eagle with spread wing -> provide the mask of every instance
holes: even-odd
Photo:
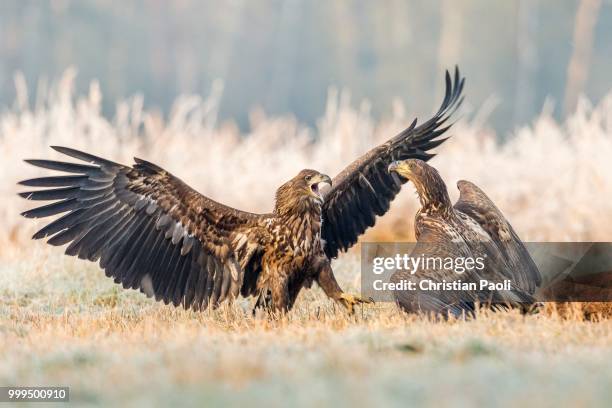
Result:
[[[398,174],[403,181],[410,180],[415,187],[421,206],[415,217],[415,233],[417,241],[412,253],[429,260],[481,259],[481,268],[473,267],[458,274],[456,270],[431,262],[415,272],[400,270],[392,274],[391,281],[397,284],[403,280],[419,281],[424,279],[436,283],[477,283],[477,290],[465,289],[458,285],[449,289],[437,290],[437,285],[431,291],[428,283],[422,291],[419,284],[414,286],[420,289],[413,292],[403,290],[393,292],[398,303],[405,311],[460,316],[466,313],[471,314],[475,309],[476,303],[491,305],[495,308],[509,306],[527,308],[536,301],[533,296],[542,281],[539,270],[522,242],[506,218],[485,193],[473,183],[463,180],[456,183],[461,195],[456,204],[452,205],[446,186],[437,170],[418,158],[393,162],[389,167],[390,172]],[[488,285],[480,286],[481,281],[498,283],[509,282],[506,288],[500,289]]]
[[[345,169],[333,179],[314,170],[303,170],[277,189],[273,212],[266,214],[255,214],[228,207],[199,193],[178,178],[153,163],[135,157],[135,165],[128,166],[66,147],[53,147],[56,151],[87,163],[75,163],[45,160],[25,160],[32,165],[69,174],[36,178],[19,182],[24,186],[44,188],[19,194],[28,200],[49,200],[54,202],[23,212],[24,217],[39,218],[64,214],[35,233],[34,239],[49,238],[47,243],[57,246],[68,244],[66,254],[99,263],[107,275],[126,288],[138,289],[164,303],[200,310],[238,296],[258,298],[255,305],[277,311],[287,311],[291,309],[301,289],[316,282],[328,296],[352,310],[355,304],[369,301],[357,296],[344,293],[336,281],[330,265],[331,259],[354,245],[365,230],[374,225],[376,217],[385,214],[401,186],[400,179],[386,170],[394,160],[416,158],[427,160],[434,155],[428,151],[445,141],[440,137],[450,126],[446,122],[461,103],[464,80],[455,68],[454,79],[446,72],[446,92],[441,107],[431,119],[419,126],[414,122],[398,135],[368,152]],[[333,185],[324,195],[320,187],[324,182]]]

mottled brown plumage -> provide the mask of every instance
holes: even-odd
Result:
[[[513,272],[513,278],[519,287],[531,294],[535,293],[536,289],[541,285],[542,281],[539,270],[518,235],[499,209],[479,187],[467,180],[460,180],[457,185],[461,195],[454,206],[455,210],[467,215],[478,223],[492,239],[501,252],[509,267]]]
[[[428,279],[437,282],[451,282],[459,279],[465,283],[479,283],[481,279],[493,282],[511,281],[511,290],[450,291],[446,290],[413,292],[403,291],[395,292],[396,298],[401,307],[410,312],[429,312],[458,315],[472,312],[476,303],[500,305],[527,305],[534,302],[533,294],[542,281],[537,267],[518,236],[503,215],[481,189],[467,181],[459,181],[460,198],[456,204],[452,205],[446,186],[436,169],[416,158],[391,163],[388,170],[412,182],[417,192],[421,206],[415,217],[415,233],[417,240],[413,255],[439,259],[478,258],[484,259],[484,270],[471,269],[459,276],[454,270],[435,267],[420,268],[413,276],[402,270],[392,275],[392,281]]]
[[[323,197],[319,188],[319,183],[331,183],[330,178],[314,170],[304,170],[277,189],[274,212],[266,214],[249,213],[228,207],[202,195],[168,172],[152,163],[139,159],[130,167],[66,147],[54,147],[58,152],[89,163],[80,164],[43,160],[27,160],[32,165],[73,174],[24,180],[21,185],[45,188],[19,194],[27,199],[55,201],[50,204],[24,212],[24,216],[34,219],[66,213],[34,234],[35,239],[49,237],[48,244],[67,245],[66,254],[98,262],[108,275],[126,288],[134,288],[165,302],[199,310],[239,295],[258,297],[257,304],[279,310],[290,310],[301,289],[317,282],[328,296],[342,303],[350,310],[363,299],[342,292],[333,275],[330,264],[331,258],[352,246],[367,227],[374,225],[375,217],[385,213],[400,187],[401,180],[385,171],[393,160],[415,157],[427,159],[434,155],[426,152],[444,141],[437,138],[449,128],[442,126],[459,104],[464,81],[456,69],[454,82],[446,75],[447,90],[442,106],[432,119],[417,128],[415,122],[407,129],[384,144],[375,148],[349,166],[334,179],[332,189]]]

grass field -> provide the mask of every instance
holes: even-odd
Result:
[[[442,405],[527,403],[540,406],[605,404],[612,396],[612,369],[608,363],[612,357],[612,321],[587,322],[578,317],[564,319],[549,313],[525,317],[515,313],[482,313],[476,321],[432,322],[424,318],[405,316],[388,303],[362,308],[352,317],[326,299],[319,289],[303,293],[296,309],[286,316],[270,319],[263,316],[251,317],[249,304],[240,303],[202,314],[182,311],[150,301],[136,291],[124,291],[112,283],[93,265],[61,256],[58,251],[36,249],[34,260],[3,263],[0,272],[0,385],[70,385],[72,402],[99,404],[126,402],[130,405],[209,404],[245,405],[259,403],[273,406],[326,404],[343,406],[400,405],[411,403],[438,406]],[[351,257],[335,265],[343,286],[355,291],[357,260]]]
[[[608,363],[612,357],[612,321],[584,322],[579,315],[566,320],[549,313],[525,317],[515,313],[483,313],[474,321],[434,322],[401,314],[392,304],[363,307],[352,317],[326,299],[319,289],[305,292],[290,315],[272,319],[262,316],[252,317],[247,304],[240,303],[203,314],[182,311],[150,301],[136,291],[122,291],[92,265],[62,256],[56,251],[36,249],[35,260],[3,264],[0,276],[0,385],[70,385],[72,402],[102,404],[126,402],[130,405],[211,404],[286,406],[289,401],[300,406],[321,405],[356,406],[422,404],[433,406],[470,404],[529,405],[605,405],[612,397],[612,371]],[[352,256],[336,265],[342,286],[356,291],[354,276],[358,261]]]
[[[97,266],[64,256],[61,250],[28,239],[39,224],[18,216],[29,204],[16,198],[18,180],[39,174],[20,161],[27,157],[55,157],[48,144],[69,145],[126,162],[135,154],[158,162],[207,195],[245,210],[264,211],[271,209],[274,188],[305,166],[334,174],[363,151],[398,132],[411,118],[398,107],[391,118],[378,124],[370,117],[366,103],[356,110],[341,97],[331,94],[326,113],[314,133],[290,118],[269,118],[255,111],[252,132],[243,136],[232,123],[216,123],[216,93],[204,101],[191,95],[179,98],[169,119],[142,110],[138,97],[119,103],[117,117],[110,122],[100,115],[100,92],[94,83],[88,96],[76,98],[72,94],[70,72],[57,85],[39,92],[37,106],[27,106],[25,84],[17,78],[19,96],[14,107],[0,115],[0,151],[4,162],[0,182],[3,200],[0,210],[0,385],[68,385],[73,402],[102,405],[122,402],[128,405],[238,405],[357,406],[422,404],[431,406],[606,405],[612,398],[612,321],[603,318],[585,321],[579,310],[561,317],[550,308],[537,315],[524,317],[512,312],[492,314],[484,312],[471,321],[436,322],[400,313],[391,303],[361,307],[353,317],[326,299],[319,289],[303,292],[294,311],[283,317],[252,316],[247,300],[199,315],[155,303],[134,291],[125,291],[103,276]],[[440,169],[454,198],[454,181],[463,178],[476,182],[497,202],[526,241],[609,240],[612,229],[612,173],[608,162],[612,154],[612,100],[611,96],[594,108],[583,101],[577,113],[565,123],[556,123],[546,111],[531,126],[518,130],[506,144],[499,145],[477,111],[471,121],[460,121],[433,164]],[[416,199],[407,185],[389,214],[366,235],[369,240],[410,239]],[[359,261],[355,250],[333,263],[341,285],[349,291],[359,291]]]

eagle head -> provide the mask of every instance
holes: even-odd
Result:
[[[321,205],[324,201],[321,189],[321,184],[327,184],[331,185],[332,182],[330,177],[317,171],[309,169],[304,169],[298,173],[295,177],[285,183],[277,190],[276,197],[276,211],[282,213],[292,210],[299,206],[304,205],[309,206],[313,204]]]
[[[426,177],[431,170],[435,171],[431,166],[427,165],[424,161],[417,159],[406,159],[408,160],[396,161],[392,162],[388,167],[389,173],[396,173],[403,178],[411,181],[415,183]]]
[[[405,180],[411,181],[415,188],[423,206],[429,206],[431,205],[445,208],[450,205],[450,199],[445,184],[437,170],[426,163],[425,161],[417,159],[406,159],[408,160],[396,161],[389,165],[388,170],[391,173],[396,173]]]
[[[332,182],[329,176],[310,169],[305,169],[297,173],[299,174],[289,181],[294,191],[307,197],[311,197],[318,201],[323,202],[323,198],[320,184],[327,184],[331,186]]]

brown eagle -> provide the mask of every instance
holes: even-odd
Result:
[[[534,303],[533,295],[542,282],[540,272],[519,237],[501,212],[483,191],[471,182],[462,180],[456,183],[461,195],[454,207],[450,200],[446,186],[437,170],[420,159],[409,159],[392,163],[388,171],[397,173],[403,181],[410,180],[415,187],[421,206],[415,217],[415,233],[417,240],[412,255],[426,259],[482,259],[482,268],[473,267],[457,275],[456,270],[441,267],[433,262],[412,274],[404,270],[396,271],[390,280],[395,283],[405,280],[430,280],[437,283],[478,283],[477,290],[452,289],[430,290],[429,283],[424,291],[395,291],[396,300],[403,309],[410,312],[422,312],[460,316],[466,313],[471,314],[474,310],[476,303],[489,304],[496,308],[507,306],[516,306],[527,308]],[[507,290],[480,286],[481,279],[488,282],[509,282]]]
[[[344,293],[336,281],[330,265],[331,259],[355,244],[360,235],[388,210],[401,185],[398,177],[387,172],[390,162],[411,157],[426,160],[434,156],[428,151],[446,140],[439,137],[451,126],[445,123],[460,104],[464,81],[456,68],[453,80],[446,72],[446,93],[440,108],[433,118],[417,127],[416,120],[406,130],[360,157],[333,179],[314,170],[303,170],[277,189],[274,210],[267,214],[256,214],[231,208],[202,195],[158,165],[137,158],[131,167],[66,147],[53,147],[56,151],[88,163],[82,164],[45,160],[25,160],[32,165],[71,174],[24,180],[20,185],[45,188],[19,194],[28,200],[51,200],[55,202],[22,213],[27,218],[40,218],[66,213],[35,233],[34,239],[49,237],[48,243],[57,246],[67,244],[66,254],[99,263],[106,274],[124,287],[137,289],[166,303],[201,310],[240,295],[257,297],[257,305],[281,312],[291,309],[301,289],[316,281],[326,294],[352,311],[354,305],[366,301],[360,297]],[[323,196],[319,186],[324,182],[333,185]]]

